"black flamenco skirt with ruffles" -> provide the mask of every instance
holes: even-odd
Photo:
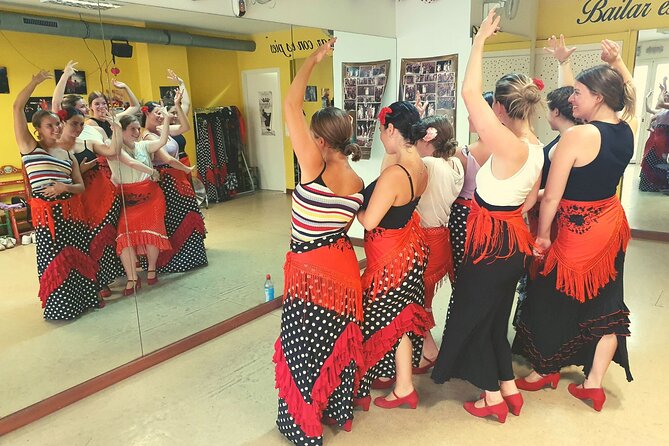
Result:
[[[632,381],[626,340],[630,333],[629,328],[630,322],[628,309],[624,302],[623,272],[625,252],[620,251],[615,260],[616,278],[605,285],[597,296],[582,303],[556,289],[557,267],[547,276],[540,275],[528,283],[526,299],[522,301],[516,328],[517,333],[512,348],[514,353],[525,357],[537,372],[544,375],[559,372],[562,367],[573,366],[582,366],[586,377],[591,369],[597,344],[603,336],[613,334],[617,336],[618,344],[613,360],[625,369],[627,381]]]

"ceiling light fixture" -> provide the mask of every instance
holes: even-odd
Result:
[[[62,6],[75,7],[94,10],[106,10],[119,8],[121,5],[116,4],[105,1],[87,0],[40,0],[41,3],[50,3]]]

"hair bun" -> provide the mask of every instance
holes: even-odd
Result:
[[[539,88],[536,84],[532,82],[525,85],[522,90],[522,95],[525,101],[531,104],[536,104],[540,102],[542,98],[541,92]]]
[[[358,161],[361,159],[362,151],[358,144],[354,143],[348,143],[345,147],[343,153],[347,156],[352,156],[351,160],[354,161]]]

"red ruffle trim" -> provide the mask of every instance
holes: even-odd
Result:
[[[39,297],[42,303],[42,308],[45,308],[48,297],[68,279],[71,271],[76,270],[83,276],[94,282],[96,281],[96,275],[98,271],[98,265],[87,255],[78,249],[70,246],[63,249],[49,264],[40,278],[40,282]]]
[[[331,354],[323,365],[311,392],[311,403],[306,402],[295,382],[285,357],[282,347],[280,337],[275,344],[275,353],[272,359],[275,364],[275,386],[279,391],[279,397],[285,400],[289,412],[295,423],[300,427],[307,437],[320,437],[323,431],[321,422],[322,412],[326,409],[330,395],[341,383],[341,373],[353,361],[360,366],[363,357],[362,346],[362,334],[357,324],[349,323],[337,340]],[[355,387],[357,388],[357,379]]]
[[[99,262],[103,255],[106,247],[110,247],[115,248],[116,242],[117,231],[116,227],[108,223],[104,226],[92,240],[89,249],[91,258],[96,262]]]
[[[359,380],[371,368],[377,364],[393,347],[401,338],[406,333],[412,332],[417,335],[422,336],[431,328],[429,324],[435,322],[428,314],[424,308],[417,304],[413,303],[406,306],[390,324],[373,334],[368,340],[363,343],[363,351],[364,355],[363,362],[364,367],[360,369],[360,373]]]
[[[161,268],[168,264],[172,259],[181,249],[191,235],[196,232],[204,236],[205,234],[205,227],[203,219],[200,213],[195,211],[190,211],[184,218],[175,232],[169,238],[171,249],[165,251],[160,253],[157,263],[157,267]]]
[[[117,253],[119,256],[124,249],[131,246],[135,248],[136,253],[139,255],[146,255],[145,245],[149,245],[156,246],[161,252],[166,251],[171,249],[170,241],[164,236],[160,234],[147,231],[134,231],[136,232],[124,233],[119,233],[116,239],[117,248]]]

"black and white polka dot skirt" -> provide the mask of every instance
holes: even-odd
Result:
[[[452,290],[446,317],[446,321],[448,321],[455,296],[455,289],[457,281],[458,273],[464,257],[467,232],[466,222],[470,211],[469,207],[455,201],[451,207],[451,213],[448,225],[450,231],[454,270],[455,276],[455,280],[451,285]]]
[[[276,385],[279,390],[277,425],[279,431],[295,445],[323,445],[321,418],[326,417],[333,419],[340,427],[353,418],[353,397],[356,384],[356,372],[358,365],[352,357],[351,349],[362,351],[362,338],[356,319],[348,314],[343,315],[310,302],[309,296],[285,296],[281,321],[281,332],[276,344],[274,360],[276,364]],[[323,246],[324,238],[308,243],[292,244],[291,252],[300,253]],[[336,237],[326,239],[328,244],[336,241]]]
[[[121,209],[121,199],[117,196],[112,203],[112,205],[101,223],[94,227],[89,229],[91,234],[90,253],[94,260],[97,260],[99,268],[97,275],[97,280],[99,285],[104,286],[109,285],[115,281],[117,277],[126,275],[121,262],[116,252],[116,241],[117,231]]]
[[[159,168],[161,175],[159,185],[164,193],[166,204],[165,225],[172,250],[161,252],[157,264],[158,273],[166,273],[185,272],[208,264],[204,243],[205,233],[204,221],[197,202],[192,186],[186,174],[171,168]]]

